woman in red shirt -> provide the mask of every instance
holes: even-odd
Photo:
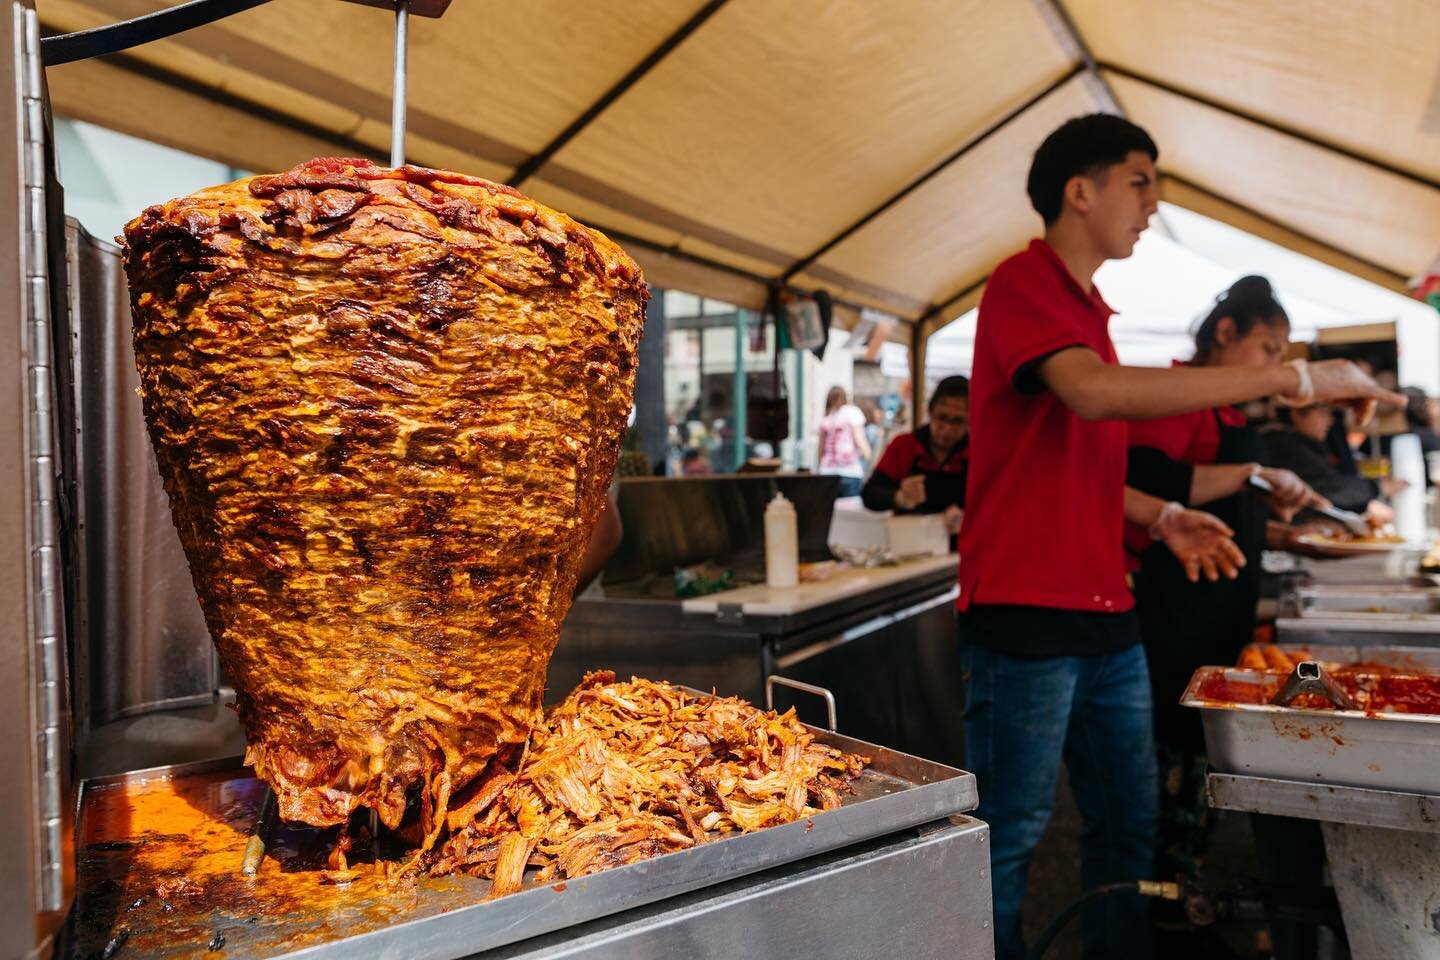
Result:
[[[1213,513],[1233,529],[1235,542],[1247,559],[1237,578],[1192,583],[1171,553],[1134,525],[1127,528],[1127,551],[1139,565],[1134,574],[1134,593],[1150,674],[1161,779],[1160,868],[1166,880],[1178,872],[1192,873],[1205,845],[1204,741],[1198,714],[1177,703],[1194,670],[1202,665],[1234,663],[1242,647],[1251,640],[1259,596],[1262,549],[1302,550],[1295,542],[1301,529],[1271,520],[1272,510],[1288,520],[1298,506],[1325,502],[1292,471],[1260,466],[1265,452],[1258,434],[1238,408],[1226,406],[1171,417],[1131,422],[1127,483],[1150,494]],[[1246,276],[1224,293],[1196,331],[1196,352],[1190,366],[1279,366],[1289,343],[1289,319],[1264,277]],[[1255,474],[1267,479],[1278,495],[1268,499],[1251,492],[1248,481]]]

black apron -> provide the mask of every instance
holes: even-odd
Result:
[[[1234,665],[1242,647],[1252,639],[1259,593],[1268,508],[1263,500],[1246,490],[1224,499],[1197,507],[1218,517],[1235,531],[1234,540],[1247,561],[1236,580],[1189,582],[1180,563],[1163,543],[1155,542],[1142,555],[1142,568],[1134,575],[1134,590],[1152,686],[1156,743],[1186,750],[1203,752],[1204,742],[1198,711],[1179,706],[1179,700],[1194,671],[1202,665]],[[1257,432],[1251,426],[1229,426],[1212,410],[1220,432],[1215,464],[1261,462],[1262,446]]]

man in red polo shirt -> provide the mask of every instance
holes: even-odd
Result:
[[[1157,792],[1147,671],[1125,576],[1123,521],[1141,523],[1181,558],[1190,577],[1232,575],[1242,560],[1219,520],[1126,488],[1126,419],[1152,418],[1277,395],[1294,403],[1351,399],[1404,403],[1345,361],[1263,367],[1132,368],[1119,366],[1107,326],[1112,311],[1091,282],[1105,260],[1127,257],[1157,207],[1156,146],[1144,130],[1118,117],[1099,114],[1070,120],[1051,134],[1035,153],[1027,185],[1032,205],[1045,221],[1045,237],[996,267],[979,310],[970,401],[972,419],[967,503],[960,536],[960,637],[969,680],[966,709],[967,764],[979,779],[980,817],[991,825],[997,958],[1023,958],[1020,916],[1030,857],[1049,820],[1062,761],[1084,822],[1081,863],[1084,887],[1145,879],[1151,874]],[[1150,956],[1148,907],[1138,896],[1118,893],[1099,902],[1084,914],[1084,955],[1108,960]]]
[[[956,529],[963,506],[968,459],[968,410],[969,380],[962,376],[949,376],[938,383],[929,400],[927,423],[914,431],[900,434],[891,440],[861,491],[863,504],[870,510],[903,513],[944,513],[952,532]]]

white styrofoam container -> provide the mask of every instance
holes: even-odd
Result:
[[[899,515],[888,512],[872,512],[860,506],[837,502],[833,514],[827,542],[832,545],[855,549],[877,549],[885,551],[896,557],[941,556],[950,552],[950,536],[941,515]]]

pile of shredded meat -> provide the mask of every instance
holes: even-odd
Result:
[[[537,879],[573,878],[703,843],[721,836],[791,822],[840,805],[842,795],[869,760],[817,743],[793,715],[762,711],[735,697],[697,696],[672,686],[640,679],[617,683],[612,672],[594,672],[534,731],[528,751],[514,772],[495,761],[467,795],[453,799],[446,817],[449,837],[423,857],[419,866],[433,874],[460,872],[493,878],[493,895],[519,890],[526,865],[542,867]]]

